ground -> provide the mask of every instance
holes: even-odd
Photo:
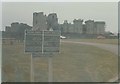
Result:
[[[118,45],[118,39],[65,39],[63,40],[71,41],[84,42],[99,43],[106,44],[113,44]]]
[[[53,81],[56,82],[105,82],[117,76],[118,71],[118,61],[117,56],[113,53],[110,52],[93,46],[77,44],[70,43],[66,43],[62,42],[61,45],[60,49],[60,53],[52,57],[53,59]],[[29,53],[25,53],[24,51],[24,47],[23,43],[17,43],[19,44],[8,45],[4,45],[3,43],[2,54],[2,80],[5,81],[14,81],[21,82],[30,81],[30,70],[31,54]],[[47,82],[48,80],[48,57],[33,57],[34,63],[34,80],[36,81],[43,82]]]

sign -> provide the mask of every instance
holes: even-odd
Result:
[[[58,31],[26,31],[25,34],[25,52],[38,53],[46,54],[59,52],[60,40],[60,32]]]

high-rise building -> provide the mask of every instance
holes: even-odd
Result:
[[[98,34],[105,34],[105,22],[103,21],[96,21],[95,24],[95,33]]]
[[[64,23],[62,25],[63,29],[63,33],[68,33],[69,31],[69,25],[67,20],[64,20]]]
[[[53,30],[57,30],[58,28],[58,21],[57,14],[55,13],[50,13],[47,18],[48,31],[51,27]]]
[[[47,30],[47,19],[46,14],[45,16],[43,12],[35,13],[37,12],[33,13],[33,30]]]
[[[85,20],[86,30],[86,34],[94,34],[94,28],[95,24],[94,26],[94,20],[87,20],[86,22]]]
[[[74,19],[73,21],[74,29],[74,33],[78,33],[82,34],[83,32],[83,31],[82,28],[83,30],[82,22],[83,24],[83,20],[81,19],[77,19],[79,20]]]

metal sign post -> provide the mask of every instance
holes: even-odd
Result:
[[[33,60],[34,62],[33,57],[47,56],[48,58],[48,82],[53,82],[53,67],[52,60],[52,56],[54,53],[58,53],[59,52],[60,36],[60,32],[58,31],[49,31],[45,30],[47,31],[26,31],[25,34],[25,52],[29,52],[32,53],[31,56],[31,69],[30,73],[31,75],[31,79],[30,77],[31,82],[34,82],[34,65]]]
[[[31,69],[30,73],[31,77],[31,82],[34,82],[34,70],[33,65],[34,67],[33,62],[32,53],[31,55]]]
[[[48,61],[48,82],[53,82],[53,67],[52,58],[53,57],[49,56]]]

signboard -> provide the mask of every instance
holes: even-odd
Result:
[[[60,32],[58,31],[26,31],[25,34],[25,52],[37,53],[46,54],[59,52],[60,40]]]

